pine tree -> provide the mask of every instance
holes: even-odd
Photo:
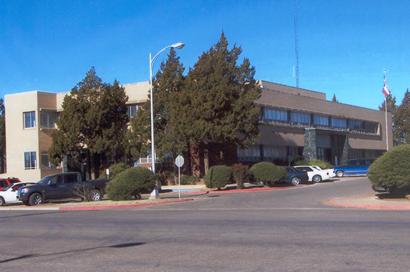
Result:
[[[172,155],[174,158],[176,154],[186,150],[185,145],[180,136],[176,132],[173,122],[171,120],[171,115],[178,115],[178,106],[175,105],[176,101],[175,97],[182,89],[184,78],[183,74],[184,68],[180,62],[173,48],[172,47],[166,61],[161,63],[160,68],[153,81],[154,107],[154,114],[155,146],[157,158],[162,159],[166,155]],[[149,153],[150,141],[150,95],[147,101],[140,109],[135,117],[131,121],[131,129],[128,136],[129,140],[129,149],[130,155],[136,159]]]
[[[397,109],[395,116],[396,132],[396,136],[398,137],[399,143],[410,143],[410,93],[408,89],[407,90],[401,104]]]
[[[106,167],[111,163],[119,161],[124,156],[124,139],[127,128],[128,117],[127,114],[126,102],[128,99],[122,86],[116,81],[112,84],[103,83],[101,79],[97,76],[94,68],[91,68],[87,73],[84,79],[71,90],[70,94],[65,96],[62,106],[63,110],[57,124],[58,129],[53,134],[53,142],[50,152],[50,157],[54,163],[60,163],[67,155],[72,162],[78,164],[87,163],[94,176],[98,176],[100,167]]]
[[[396,99],[395,97],[390,94],[386,97],[387,105],[387,111],[392,113],[392,114],[397,110]],[[381,111],[385,111],[385,102],[384,100],[380,106],[379,105],[379,110]]]
[[[338,103],[338,101],[335,94],[334,93],[332,100],[332,102],[337,103]]]
[[[193,172],[198,175],[201,154],[205,153],[223,160],[227,159],[229,149],[236,151],[236,146],[244,146],[252,142],[258,133],[259,117],[259,107],[254,103],[260,96],[260,89],[254,77],[255,71],[246,57],[239,66],[237,62],[242,50],[234,45],[232,49],[228,49],[228,42],[223,32],[218,42],[206,52],[202,54],[188,75],[187,82],[180,106],[186,114],[181,121],[189,139],[193,152]]]

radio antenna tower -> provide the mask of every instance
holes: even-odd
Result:
[[[298,0],[294,0],[294,40],[295,58],[295,62],[296,60],[295,67],[295,71],[296,87],[299,88],[299,58],[298,39],[297,18],[298,4]]]

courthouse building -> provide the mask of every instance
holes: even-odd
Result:
[[[265,160],[285,165],[302,156],[321,159],[337,164],[351,158],[374,158],[386,151],[385,126],[384,112],[345,104],[327,101],[325,93],[307,90],[264,81],[260,81],[262,92],[261,98],[256,101],[261,107],[261,115],[260,134],[256,144],[244,149],[237,149],[237,160],[242,162],[249,163]],[[60,167],[53,166],[49,161],[48,152],[52,142],[51,134],[55,128],[55,123],[62,109],[62,104],[64,97],[68,93],[53,93],[38,91],[20,93],[5,95],[6,123],[6,172],[2,176],[17,177],[24,181],[36,181],[44,176],[61,171]],[[134,116],[140,104],[146,101],[148,97],[149,86],[147,82],[142,82],[131,84],[124,84],[125,90],[128,97],[128,113],[130,117]],[[389,146],[392,146],[391,114],[388,119]]]

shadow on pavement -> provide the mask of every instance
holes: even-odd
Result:
[[[58,252],[43,254],[29,254],[2,260],[0,260],[0,264],[25,259],[40,257],[56,256],[61,255],[73,253],[78,253],[96,250],[98,249],[111,248],[125,248],[139,246],[146,244],[145,242],[131,242],[129,243],[123,243],[105,246],[94,247],[81,249],[76,249]]]
[[[48,211],[50,212],[33,213],[29,213],[13,215],[5,216],[0,216],[0,219],[6,219],[22,217],[34,216],[38,216],[48,214],[56,214],[59,212],[57,211]],[[16,211],[16,212],[20,212],[20,211]],[[25,212],[23,211],[21,211],[21,212]]]

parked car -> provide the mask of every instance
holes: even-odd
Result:
[[[8,187],[4,188],[1,190],[0,191],[0,206],[7,205],[5,204],[10,204],[21,203],[21,202],[17,197],[17,193],[20,188],[34,184],[35,183],[23,182],[18,182],[13,184]]]
[[[10,177],[8,178],[4,178],[0,179],[0,190],[5,189],[3,188],[8,188],[10,186],[15,183],[22,182],[17,178],[13,178],[15,177],[11,178]]]
[[[88,181],[82,179],[81,174],[77,172],[68,172],[66,173],[56,174],[44,177],[37,183],[33,185],[24,187],[19,189],[17,197],[26,205],[38,205],[48,200],[56,199],[79,198],[85,199],[86,198],[93,201],[101,200],[105,192],[105,188],[108,180],[104,179],[92,180]]]
[[[286,167],[287,174],[285,178],[282,180],[280,181],[295,186],[301,184],[299,183],[304,183],[308,182],[309,179],[307,173],[297,169],[293,167]]]
[[[331,179],[331,178],[335,177],[334,169],[322,169],[318,166],[301,165],[299,166],[293,166],[297,169],[307,173],[310,182],[312,182],[317,183],[322,181]]]
[[[335,173],[337,177],[350,176],[354,176],[367,175],[369,167],[374,160],[375,159],[357,159],[353,160],[348,160],[347,163],[341,166],[336,166],[334,169]]]

